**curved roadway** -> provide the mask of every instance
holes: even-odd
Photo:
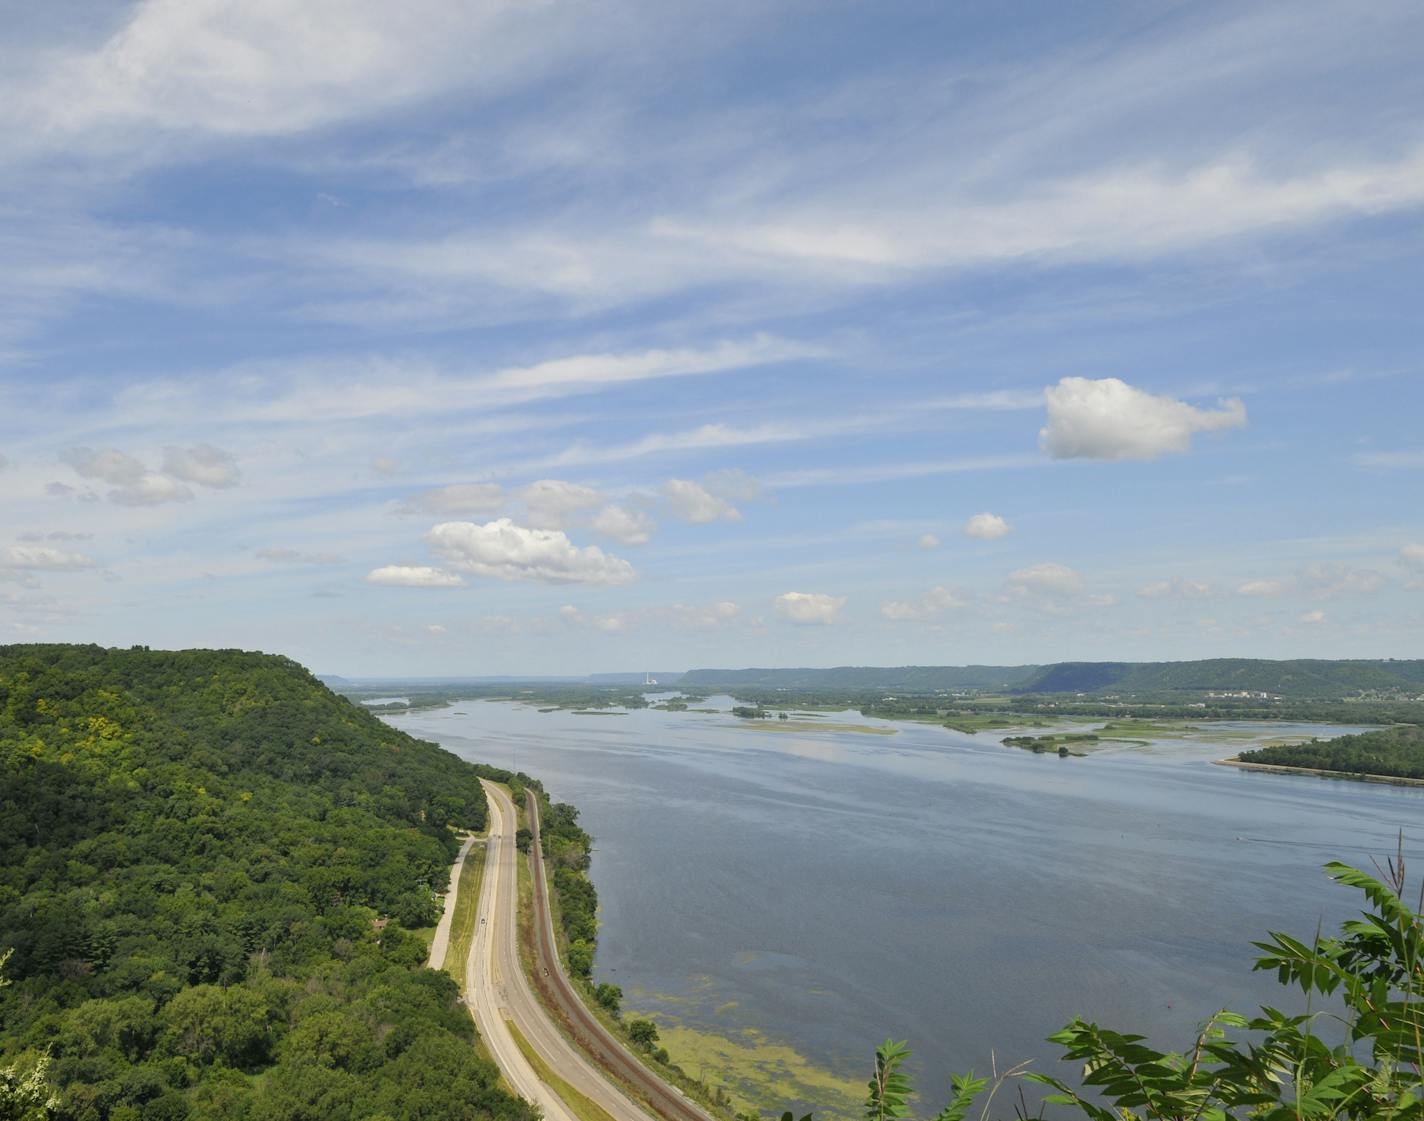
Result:
[[[537,798],[527,793],[526,807],[532,838],[533,893],[536,961],[544,979],[542,986],[545,995],[559,1010],[580,1046],[629,1085],[667,1121],[713,1121],[710,1115],[675,1088],[660,1078],[641,1061],[592,1014],[566,976],[558,952],[548,901],[548,892],[540,842]],[[512,812],[512,803],[501,788],[499,792]]]
[[[479,922],[466,968],[466,993],[480,1033],[500,1069],[516,1092],[541,1108],[545,1121],[578,1121],[553,1089],[543,1083],[518,1047],[505,1022],[511,1020],[550,1069],[618,1121],[654,1121],[559,1031],[531,988],[519,961],[516,815],[512,801],[504,789],[485,782],[489,803],[489,844],[478,909]]]

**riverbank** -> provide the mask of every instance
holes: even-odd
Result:
[[[1247,762],[1236,758],[1227,758],[1212,761],[1217,765],[1234,767],[1244,770],[1287,774],[1310,775],[1326,778],[1350,780],[1388,785],[1424,787],[1424,779],[1336,771],[1319,768],[1309,768]]]

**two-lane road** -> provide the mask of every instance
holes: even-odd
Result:
[[[471,953],[466,963],[466,992],[479,1030],[497,1064],[517,1093],[540,1106],[547,1121],[576,1121],[569,1107],[540,1079],[510,1034],[506,1021],[512,1021],[547,1066],[570,1085],[606,1111],[616,1121],[654,1121],[559,1031],[533,992],[519,962],[517,850],[516,845],[517,816],[512,801],[503,788],[486,782],[490,826],[485,870],[478,907],[478,922]]]

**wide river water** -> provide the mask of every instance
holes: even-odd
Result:
[[[602,905],[596,976],[623,986],[626,1007],[655,1016],[676,1061],[769,1111],[805,1104],[824,1114],[854,1115],[874,1046],[887,1036],[910,1040],[929,1110],[938,1110],[949,1072],[1032,1059],[1035,1067],[1073,1076],[1043,1037],[1077,1015],[1183,1048],[1197,1023],[1219,1007],[1298,1006],[1270,975],[1251,972],[1252,941],[1274,928],[1306,938],[1357,911],[1357,894],[1328,882],[1320,867],[1334,858],[1363,866],[1394,851],[1401,828],[1416,870],[1424,870],[1424,788],[1250,772],[1211,764],[1260,738],[1340,732],[1306,725],[1217,725],[1212,741],[1174,739],[1072,759],[1002,747],[1002,732],[965,736],[936,726],[874,721],[849,712],[823,720],[895,729],[890,736],[831,730],[762,730],[723,713],[644,711],[590,716],[499,702],[472,702],[388,718],[391,724],[473,760],[517,768],[542,779],[554,800],[574,802],[597,845],[592,870]]]

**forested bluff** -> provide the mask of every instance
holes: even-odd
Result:
[[[171,651],[47,645],[0,647],[0,950],[12,949],[0,994],[0,1067],[26,1072],[48,1052],[58,1117],[75,1121],[163,1121],[192,1117],[257,1121],[503,1118],[533,1121],[529,1106],[499,1088],[496,1069],[473,1049],[474,1029],[449,976],[423,968],[427,944],[411,931],[434,924],[458,843],[455,831],[482,829],[487,811],[478,775],[509,778],[394,730],[331,692],[288,658],[232,651]]]

